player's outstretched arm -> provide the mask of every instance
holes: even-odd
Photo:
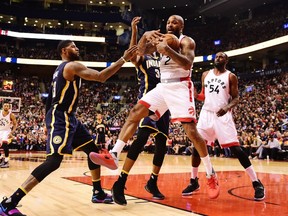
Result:
[[[75,75],[80,77],[86,80],[102,82],[104,82],[113,75],[121,68],[124,63],[130,60],[133,56],[137,54],[138,47],[135,45],[125,51],[122,57],[120,58],[114,63],[108,67],[100,71],[100,72],[96,70],[89,68],[78,62],[70,62],[65,66],[63,75],[65,79],[72,81],[73,80]]]

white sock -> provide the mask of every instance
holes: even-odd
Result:
[[[7,157],[6,158],[5,156],[4,161],[6,164],[9,160],[9,158]]]
[[[192,167],[191,176],[192,179],[196,179],[196,178],[198,174],[198,167]]]
[[[246,167],[246,171],[252,182],[257,181],[258,181],[258,179],[255,171],[252,165],[250,166],[247,168]]]
[[[202,160],[206,170],[207,175],[210,176],[213,174],[213,170],[209,155],[208,155],[204,157],[201,157],[201,161]]]
[[[120,154],[124,147],[126,143],[125,142],[118,139],[117,139],[116,143],[111,151],[112,152],[116,152],[117,154],[117,158],[119,158]]]

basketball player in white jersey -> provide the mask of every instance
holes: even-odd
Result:
[[[183,35],[184,21],[182,17],[178,15],[171,15],[167,21],[166,26],[167,33],[174,34],[179,38],[180,46],[180,52],[174,50],[163,40],[164,36],[159,30],[146,31],[138,43],[140,54],[145,54],[145,46],[141,47],[141,44],[147,45],[146,48],[153,44],[155,45],[155,50],[163,55],[160,62],[161,82],[157,86],[142,97],[132,109],[120,133],[117,141],[112,151],[108,154],[103,154],[91,153],[90,157],[93,162],[107,167],[111,169],[118,169],[118,158],[125,144],[134,134],[141,119],[147,116],[154,114],[159,118],[169,109],[171,114],[171,122],[181,122],[184,129],[188,137],[194,144],[204,164],[206,170],[208,181],[208,194],[211,199],[217,198],[219,194],[219,187],[217,177],[214,171],[208,154],[206,145],[204,140],[197,130],[196,125],[196,113],[194,99],[194,88],[191,79],[192,68],[195,55],[195,49],[196,45],[193,38]]]
[[[195,98],[200,101],[204,101],[204,103],[200,113],[199,120],[197,126],[199,132],[208,143],[212,143],[217,138],[222,148],[229,147],[231,151],[238,159],[251,180],[255,191],[254,198],[256,200],[263,200],[265,197],[265,192],[264,187],[258,178],[250,161],[247,154],[241,148],[237,137],[237,133],[233,118],[231,109],[239,103],[238,86],[238,80],[236,75],[226,69],[226,65],[228,62],[228,56],[222,52],[217,52],[214,62],[215,68],[207,71],[202,74],[202,89],[200,94],[195,93]],[[192,169],[190,183],[187,188],[183,190],[182,195],[191,195],[194,191],[199,190],[198,177],[197,179],[198,169],[201,161],[198,153],[196,149],[193,149],[192,160]]]
[[[2,168],[8,168],[9,166],[9,148],[8,143],[9,145],[10,141],[14,134],[17,127],[17,123],[15,115],[11,112],[9,103],[5,103],[3,104],[3,108],[0,112],[0,147],[2,147],[4,151],[4,159],[0,152],[1,167]],[[11,129],[11,121],[13,126],[12,131]]]

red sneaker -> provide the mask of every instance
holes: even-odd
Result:
[[[89,155],[90,158],[92,162],[99,165],[104,166],[110,169],[115,170],[118,168],[118,160],[114,153],[113,152],[109,152],[105,154],[99,154],[95,152],[91,152]]]
[[[218,180],[216,174],[214,174],[209,177],[211,178],[208,178],[208,183],[207,181],[208,189],[208,195],[210,199],[216,199],[219,195],[220,191],[220,187],[218,183]]]

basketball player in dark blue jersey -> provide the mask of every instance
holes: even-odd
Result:
[[[157,184],[158,175],[163,162],[166,151],[166,143],[168,135],[170,111],[167,111],[157,122],[148,117],[143,118],[140,123],[138,128],[137,137],[133,142],[129,149],[123,168],[119,177],[112,187],[112,195],[115,203],[126,206],[127,202],[124,195],[124,190],[128,175],[137,158],[147,141],[150,135],[155,135],[155,152],[153,160],[153,167],[151,175],[145,187],[148,192],[152,194],[154,199],[164,199],[164,195],[159,190]],[[135,65],[138,79],[140,85],[138,99],[141,99],[145,94],[156,86],[160,81],[160,55],[154,52],[153,54],[141,56],[134,56],[130,61]],[[130,47],[137,44],[137,25],[142,17],[134,17],[131,23],[132,30],[132,34],[130,43]]]
[[[75,60],[79,60],[79,50],[73,41],[66,40],[60,42],[57,49],[61,56],[63,62],[58,66],[54,73],[52,83],[49,92],[49,96],[46,105],[46,113],[47,143],[46,147],[47,153],[47,159],[33,171],[26,181],[15,192],[12,196],[3,200],[0,205],[0,215],[8,216],[12,215],[17,216],[23,215],[16,207],[20,200],[46,177],[51,173],[59,168],[64,155],[72,155],[72,150],[83,150],[88,156],[91,152],[98,151],[91,136],[83,124],[75,117],[75,113],[78,101],[79,89],[81,85],[81,79],[93,81],[105,82],[110,77],[117,72],[126,61],[130,60],[137,51],[137,46],[130,47],[119,60],[110,66],[104,69],[100,72],[96,70],[88,68]],[[88,157],[88,166],[92,176],[93,188],[92,202],[97,203],[109,203],[113,202],[111,195],[106,194],[101,187],[100,176],[100,166],[93,163]]]
[[[93,128],[95,128],[96,136],[95,140],[95,144],[99,149],[104,150],[105,150],[105,142],[106,144],[105,137],[107,133],[108,135],[109,130],[108,126],[105,123],[101,114],[97,114],[96,119],[96,120],[93,125]]]

